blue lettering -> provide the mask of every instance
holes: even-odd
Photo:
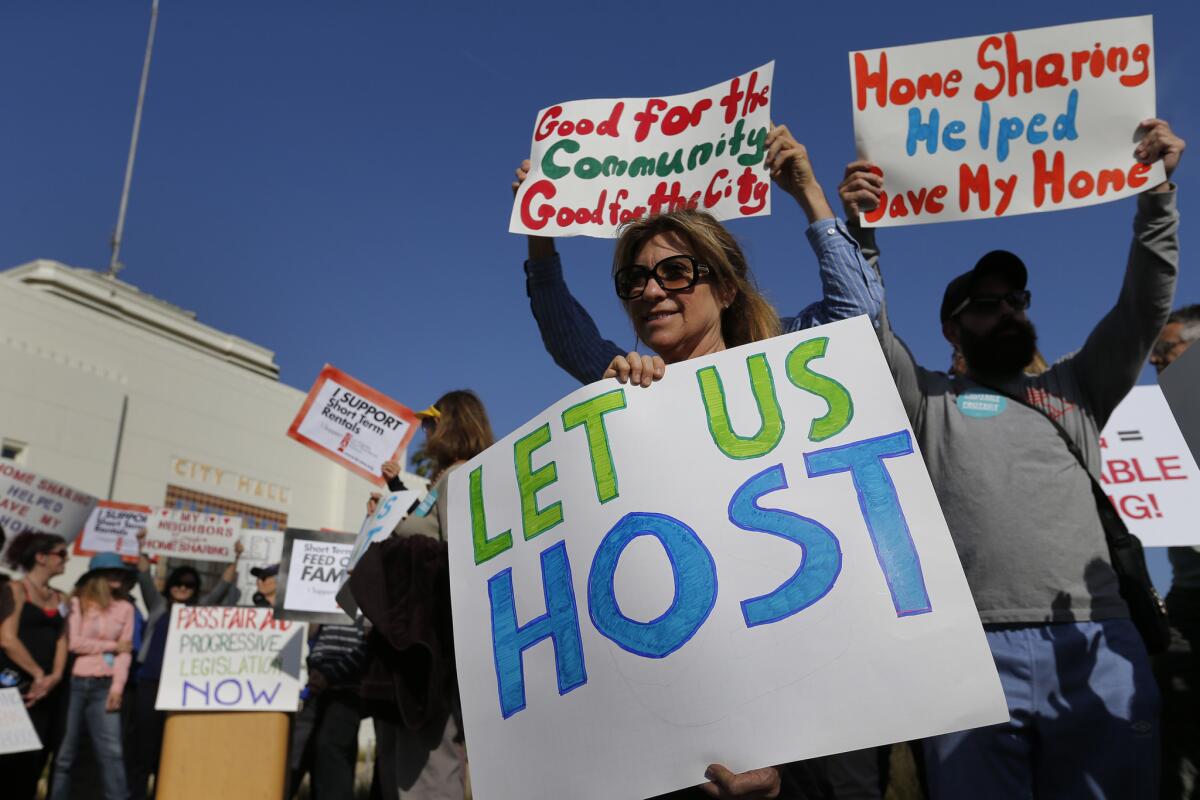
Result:
[[[540,553],[546,613],[519,627],[517,623],[511,568],[506,568],[488,580],[491,611],[493,649],[502,717],[507,718],[525,708],[526,702],[522,652],[549,637],[554,647],[558,690],[561,696],[587,682],[581,637],[569,562],[565,542],[560,541]]]
[[[210,694],[209,689],[211,684],[207,681],[201,686],[194,684],[187,680],[183,680],[181,692],[181,705],[186,708],[188,705],[188,691],[189,689],[203,696],[203,705],[206,706],[210,705]]]
[[[1037,145],[1043,143],[1048,138],[1048,134],[1039,128],[1048,120],[1043,113],[1036,113],[1031,117],[1026,130],[1026,139],[1032,145]]]
[[[281,682],[276,682],[274,686],[269,692],[266,690],[258,691],[250,680],[246,680],[246,687],[250,695],[254,705],[264,704],[269,705],[273,703],[281,685]]]
[[[741,602],[742,613],[748,627],[776,622],[803,610],[825,596],[834,585],[840,573],[842,562],[840,544],[832,532],[816,521],[788,511],[762,508],[756,503],[762,495],[788,487],[783,464],[769,468],[748,479],[733,495],[728,508],[729,520],[743,530],[772,534],[794,542],[804,548],[800,565],[791,577],[771,593]]]
[[[965,145],[965,140],[955,135],[963,133],[966,129],[966,124],[961,120],[952,120],[945,128],[943,132],[942,139],[943,144],[948,151],[957,151],[962,149]]]
[[[998,127],[997,144],[997,159],[1000,163],[1005,161],[1009,153],[1009,141],[1020,137],[1024,130],[1024,124],[1021,119],[1014,117],[1001,117]]]
[[[217,703],[227,706],[236,705],[241,701],[243,694],[242,686],[239,680],[232,678],[228,678],[219,682],[213,689],[213,697]],[[224,700],[221,696],[221,689],[229,685],[235,686],[237,693],[233,700]]]
[[[898,617],[930,612],[932,609],[925,586],[919,558],[893,483],[884,463],[884,459],[913,454],[910,435],[906,430],[804,455],[808,477],[817,477],[850,471],[864,519]]]
[[[635,654],[652,658],[663,658],[678,649],[689,640],[708,617],[715,603],[717,594],[717,574],[712,556],[693,530],[678,520],[666,515],[649,513],[629,513],[617,522],[600,543],[592,563],[588,586],[589,609],[592,621],[598,631],[623,649]],[[672,568],[674,595],[672,604],[661,616],[649,622],[639,622],[623,614],[616,601],[613,582],[620,556],[631,541],[642,535],[654,536],[665,550]]]
[[[928,123],[922,123],[920,109],[914,107],[909,109],[908,116],[908,130],[906,142],[906,151],[909,156],[915,155],[918,141],[925,141],[927,153],[933,155],[937,149],[937,133],[939,126],[939,113],[937,109],[930,109]]]

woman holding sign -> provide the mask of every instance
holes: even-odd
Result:
[[[372,708],[377,742],[376,778],[388,797],[460,800],[464,795],[465,763],[460,706],[451,652],[449,570],[446,555],[446,505],[443,501],[449,473],[493,444],[494,436],[483,404],[473,392],[460,390],[446,393],[432,406],[419,414],[426,437],[423,450],[434,469],[428,494],[397,526],[390,538],[369,547],[351,574],[350,587],[362,611],[374,626],[368,641],[368,667],[362,682],[362,696]]]
[[[556,362],[582,383],[594,382],[611,366],[617,375],[647,385],[671,363],[776,335],[863,314],[877,319],[883,288],[875,272],[870,270],[842,221],[835,217],[814,172],[806,150],[784,126],[774,126],[767,135],[765,165],[778,186],[794,198],[810,223],[805,233],[818,261],[824,296],[794,317],[781,318],[757,289],[741,249],[729,231],[711,215],[697,210],[675,210],[628,224],[618,242],[614,263],[618,294],[624,302],[639,338],[657,352],[658,358],[629,353],[601,336],[588,314],[571,295],[563,279],[561,262],[552,238],[528,236],[527,291],[545,346]],[[517,169],[514,192],[530,173],[529,160]],[[640,264],[640,271],[627,271]]]
[[[840,219],[835,218],[814,173],[806,150],[784,126],[773,127],[767,137],[765,164],[777,184],[797,201],[810,223],[805,233],[818,261],[825,296],[795,317],[781,318],[756,287],[743,252],[730,232],[707,212],[684,209],[642,218],[622,227],[612,264],[615,289],[640,340],[656,354],[626,353],[599,334],[593,322],[566,289],[552,239],[529,236],[528,295],[546,346],[557,363],[585,384],[601,376],[646,387],[663,376],[667,365],[794,331],[866,313],[874,322],[879,314],[882,285]],[[781,789],[781,771],[772,767],[736,774],[716,763],[704,774],[711,782],[699,788],[712,797],[775,797]],[[874,752],[832,757],[854,760],[841,765],[842,771],[855,773],[867,784],[876,784]],[[514,191],[528,175],[529,161],[518,168]]]
[[[41,750],[0,756],[0,774],[3,778],[7,796],[22,800],[35,797],[38,783],[48,756],[56,748],[59,732],[62,691],[58,689],[67,661],[66,603],[63,594],[49,585],[50,578],[62,574],[69,556],[66,542],[55,534],[27,531],[15,536],[4,555],[9,567],[22,573],[22,579],[12,581],[2,589],[10,594],[13,607],[0,626],[0,688],[18,688],[22,693],[33,725],[43,745]]]

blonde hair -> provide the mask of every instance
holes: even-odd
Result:
[[[75,588],[75,597],[79,600],[80,610],[86,612],[89,606],[94,606],[100,609],[106,609],[113,601],[112,591],[106,576],[96,574]]]
[[[470,460],[494,443],[494,435],[484,405],[475,393],[469,390],[455,390],[445,394],[434,403],[434,407],[440,412],[435,429],[427,436],[424,446],[424,452],[435,464],[436,469],[441,470],[456,462]]]
[[[733,235],[708,213],[693,209],[681,209],[637,219],[621,227],[614,255],[613,275],[623,267],[631,265],[644,244],[658,234],[674,235],[685,245],[688,253],[709,268],[719,296],[733,296],[730,305],[721,311],[721,333],[726,347],[732,347],[777,336],[781,333],[781,324],[778,314],[757,288],[742,251]],[[623,300],[627,313],[630,304]]]

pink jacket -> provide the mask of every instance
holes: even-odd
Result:
[[[72,598],[68,620],[69,636],[68,642],[70,651],[77,655],[72,670],[72,675],[83,677],[112,677],[112,691],[122,692],[127,680],[132,657],[130,652],[114,653],[116,643],[120,641],[132,642],[134,621],[134,607],[126,600],[114,600],[107,609],[90,607],[86,613],[81,612],[79,598]]]

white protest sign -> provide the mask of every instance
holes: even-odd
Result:
[[[701,208],[721,220],[770,214],[770,177],[764,167],[765,139],[770,127],[770,98],[774,61],[725,82],[687,94],[658,98],[583,100],[559,103],[538,112],[530,152],[531,172],[517,192],[510,219],[509,232],[536,235],[613,237],[620,224],[643,216],[682,207]]]
[[[137,534],[147,527],[148,519],[152,512],[151,507],[147,506],[109,501],[99,501],[89,516],[79,537],[74,544],[74,553],[83,556],[106,552],[112,552],[135,560],[139,553]]]
[[[241,531],[242,523],[240,517],[164,508],[157,508],[149,517],[142,551],[148,556],[161,556],[190,559],[202,561],[231,562],[235,559],[234,545]]]
[[[0,689],[0,754],[7,754],[41,750],[42,744],[29,716],[19,689],[14,687]]]
[[[277,584],[276,604],[279,618],[331,624],[348,624],[354,621],[353,612],[349,615],[339,606],[336,596],[345,578],[355,544],[355,535],[347,533],[289,529],[286,533]]]
[[[243,557],[237,561],[237,584],[240,591],[242,602],[248,602],[257,590],[257,579],[249,571],[256,567],[263,567],[280,562],[282,555],[284,532],[275,530],[243,528],[239,537],[243,544],[244,550]]]
[[[1135,386],[1112,414],[1101,436],[1102,469],[1101,482],[1130,530],[1147,546],[1200,545],[1200,495],[1197,490],[1200,480],[1200,473],[1158,385]]]
[[[403,462],[402,454],[415,432],[419,421],[410,409],[327,364],[318,377],[287,433],[291,437],[371,482],[381,486],[387,485],[381,473],[383,463],[390,460]]]
[[[307,627],[305,623],[276,619],[272,609],[253,607],[204,607],[173,604],[170,611],[171,615],[162,671],[155,707],[160,710],[217,711],[297,711],[301,687],[300,672]]]
[[[449,475],[449,551],[456,651],[466,731],[470,731],[473,788],[479,799],[646,797],[701,782],[707,765],[719,761],[735,772],[1008,720],[1004,696],[960,562],[871,323],[860,317],[670,365],[664,378],[647,390],[604,380],[576,391]]]
[[[10,460],[0,458],[0,524],[10,541],[18,534],[28,529],[57,535],[70,542],[79,534],[98,499],[93,496],[36,473]],[[5,547],[0,547],[1,554]]]
[[[366,517],[358,533],[349,562],[351,570],[369,546],[376,540],[387,537],[395,528],[414,508],[427,492],[407,489],[392,493],[385,497],[381,498],[374,513]]]
[[[1156,116],[1152,16],[1090,22],[849,53],[854,128],[859,157],[873,161],[884,173],[886,195],[880,208],[861,217],[867,226],[888,226],[1004,216],[1093,205],[1138,193],[1166,179],[1162,164],[1142,165],[1134,161],[1135,133],[1141,120]]]

